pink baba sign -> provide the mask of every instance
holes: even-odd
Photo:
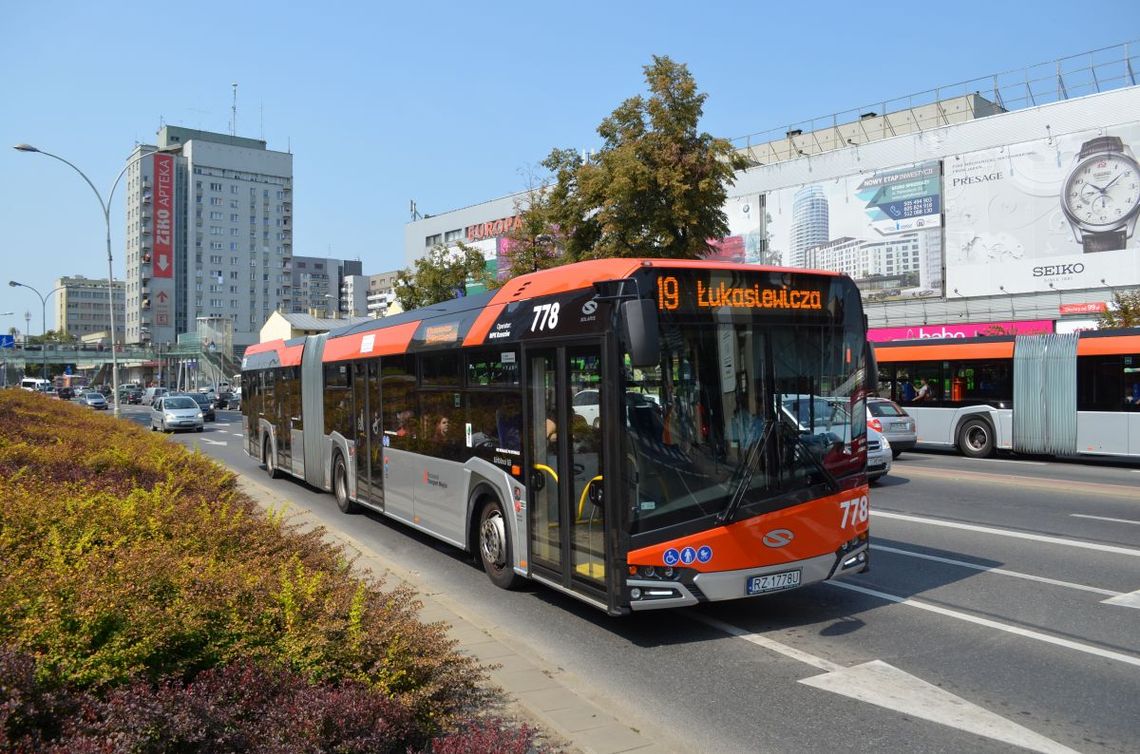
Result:
[[[984,323],[917,325],[908,327],[872,328],[868,330],[868,340],[872,342],[885,342],[901,340],[941,339],[956,339],[982,335],[1016,334],[1020,335],[1053,333],[1053,320],[1033,320]]]

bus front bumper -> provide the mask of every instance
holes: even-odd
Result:
[[[869,567],[869,543],[856,548],[785,564],[729,571],[698,573],[689,582],[630,578],[626,584],[630,610],[640,611],[687,606],[703,602],[723,601],[764,595],[817,583],[833,578],[863,571]],[[756,593],[749,593],[749,586],[756,578],[765,576],[778,577],[788,585]],[[798,571],[799,577],[795,582],[783,575]]]

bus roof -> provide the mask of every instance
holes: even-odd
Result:
[[[407,351],[417,333],[425,335],[420,326],[431,320],[426,333],[429,343],[434,336],[439,344],[461,342],[465,347],[485,344],[490,330],[505,307],[519,301],[589,288],[596,282],[629,278],[638,270],[654,268],[724,270],[754,273],[776,272],[839,277],[842,273],[820,270],[794,269],[719,261],[625,258],[585,261],[537,271],[513,278],[494,291],[449,300],[441,303],[339,328],[329,332],[322,359],[326,362],[403,353]],[[245,352],[248,357],[273,352],[276,356],[275,366],[295,366],[300,364],[304,341],[302,337],[286,341],[278,340],[252,345]]]
[[[980,336],[964,338],[930,339],[883,342],[874,344],[876,359],[882,363],[905,361],[941,361],[971,359],[996,359],[1013,357],[1016,337],[1011,335],[997,336]],[[1077,354],[1081,356],[1140,353],[1140,327],[1123,329],[1084,331],[1078,332]]]

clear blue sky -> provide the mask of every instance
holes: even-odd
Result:
[[[411,198],[423,213],[438,213],[518,191],[552,147],[597,148],[596,126],[623,98],[643,91],[642,67],[657,53],[687,64],[707,98],[703,129],[732,137],[1140,38],[1140,10],[1134,0],[1103,0],[1091,15],[1070,2],[804,3],[737,2],[363,3],[204,2],[184,4],[63,2],[6,4],[0,40],[0,237],[5,281],[16,279],[48,292],[59,275],[107,276],[101,212],[94,196],[76,173],[50,158],[13,151],[10,146],[24,141],[71,160],[105,193],[136,142],[152,143],[161,122],[228,133],[233,82],[238,82],[238,134],[267,140],[270,149],[294,152],[294,254],[361,258],[366,274],[404,266],[403,237]],[[32,333],[40,330],[39,301],[30,291],[0,285],[0,323],[0,332],[24,325],[23,311],[32,309]],[[122,279],[124,211],[120,186],[112,208],[115,276]],[[49,299],[48,328],[55,327]]]

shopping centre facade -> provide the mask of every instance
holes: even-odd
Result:
[[[1134,232],[1140,208],[1140,171],[1134,155],[1140,148],[1140,91],[1132,72],[1138,62],[1126,45],[1048,65],[1048,76],[1031,69],[1022,78],[1004,74],[733,141],[751,165],[737,174],[724,208],[731,234],[715,243],[719,257],[751,263],[838,270],[850,275],[860,286],[875,338],[960,337],[978,332],[1064,332],[1091,327],[1117,291],[1140,288],[1140,236]],[[517,194],[411,222],[406,226],[405,251],[408,265],[435,245],[463,241],[481,250],[492,269],[503,261],[525,194]]]

